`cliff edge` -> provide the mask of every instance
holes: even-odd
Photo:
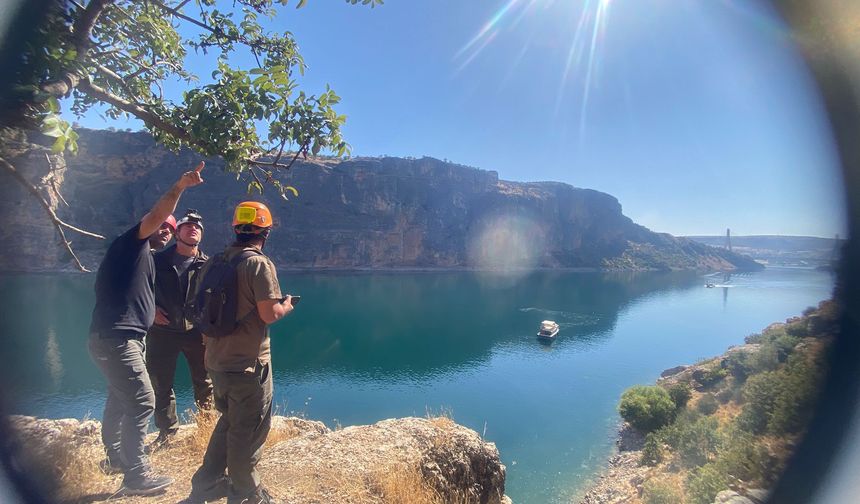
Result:
[[[258,468],[264,484],[278,501],[296,504],[325,503],[382,504],[389,503],[440,504],[455,502],[494,504],[511,503],[504,494],[506,470],[493,443],[486,442],[475,432],[455,423],[447,417],[389,419],[370,425],[349,427],[332,431],[320,422],[276,416]],[[100,423],[93,420],[48,420],[13,415],[8,420],[17,436],[16,450],[19,464],[30,474],[38,475],[40,488],[51,493],[56,502],[96,502],[106,500],[119,503],[176,503],[189,495],[191,477],[199,465],[215,420],[215,414],[198,414],[195,422],[182,426],[176,438],[164,448],[153,453],[151,460],[154,470],[174,477],[176,482],[166,493],[153,497],[121,497],[112,495],[120,487],[121,475],[107,475],[98,466],[104,456],[100,440]]]
[[[231,238],[229,224],[235,204],[250,197],[264,200],[274,212],[276,226],[266,249],[281,269],[497,269],[574,268],[621,270],[728,270],[762,268],[747,257],[666,234],[652,232],[623,215],[621,204],[612,195],[555,182],[516,182],[499,180],[497,173],[430,158],[381,157],[340,160],[313,157],[296,163],[289,172],[276,174],[284,184],[296,187],[300,195],[284,202],[271,187],[263,197],[245,194],[251,176],[225,173],[221,159],[206,159],[205,185],[183,195],[177,213],[193,207],[203,215],[207,226],[202,248],[209,253],[223,248]],[[62,220],[112,239],[138,221],[181,173],[199,163],[199,155],[185,149],[175,154],[157,144],[147,133],[81,130],[79,155],[51,155],[48,149],[22,140],[4,142],[4,154],[32,183],[46,186],[47,200]],[[6,174],[7,179],[0,186],[0,213],[28,217],[7,222],[0,230],[0,238],[17,244],[0,252],[0,271],[53,271],[72,268],[67,252],[57,245],[56,231],[37,201]],[[108,243],[67,232],[84,265],[95,269]]]

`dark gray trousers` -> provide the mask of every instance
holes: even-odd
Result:
[[[200,332],[192,332],[185,334],[160,333],[154,329],[146,336],[146,364],[155,394],[155,426],[162,431],[172,431],[178,429],[179,424],[176,409],[175,393],[173,388],[178,357],[181,352],[186,358],[192,379],[195,401],[199,409],[211,409],[213,387],[204,365],[204,346]]]
[[[262,447],[270,430],[272,411],[272,379],[270,365],[258,364],[253,373],[235,373],[208,371],[214,383],[214,406],[221,414],[212,434],[201,466],[192,478],[192,493],[204,493],[216,485],[227,473],[232,483],[227,502],[238,502],[255,494],[260,484],[260,477],[256,467],[262,454]]]
[[[89,344],[90,355],[107,380],[108,393],[102,420],[102,439],[111,463],[119,462],[127,476],[137,477],[149,470],[148,460],[144,453],[144,440],[155,403],[155,397],[145,365],[145,344],[135,333],[128,331],[115,331],[107,337],[101,337],[95,333],[90,335]]]

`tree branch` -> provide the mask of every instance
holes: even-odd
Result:
[[[91,271],[84,267],[72,249],[71,244],[67,239],[63,230],[63,226],[85,235],[104,240],[103,236],[83,230],[66,223],[58,218],[56,214],[49,204],[39,192],[37,188],[24,177],[16,168],[3,158],[0,158],[0,165],[4,170],[15,178],[41,205],[46,212],[60,234],[62,243],[73,259],[79,269],[84,272],[89,272]]]
[[[189,22],[214,34],[220,37],[237,42],[242,42],[242,40],[228,35],[222,31],[216,28],[214,28],[198,20],[184,14],[177,9],[172,8],[158,1],[152,1],[151,3],[163,11],[185,21]]]
[[[96,69],[103,74],[108,77],[112,79],[125,90],[128,95],[132,97],[139,102],[140,100],[132,90],[129,86],[127,80],[125,79],[115,72],[99,63],[95,63]]]
[[[79,90],[94,98],[103,101],[140,119],[148,126],[158,128],[174,136],[191,144],[200,145],[196,142],[194,142],[188,132],[168,122],[140,105],[130,102],[103,89],[92,83],[87,79],[83,79],[78,86]]]
[[[72,40],[77,54],[76,61],[80,63],[85,60],[91,45],[90,37],[98,18],[107,6],[111,4],[116,0],[91,0],[80,16],[75,22],[72,28]],[[80,84],[82,77],[75,71],[67,71],[57,79],[45,83],[40,86],[41,91],[58,97],[67,95]]]

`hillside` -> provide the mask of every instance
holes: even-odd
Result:
[[[732,251],[744,254],[764,263],[772,265],[799,266],[819,266],[832,265],[838,257],[839,251],[844,241],[838,238],[827,238],[804,236],[755,235],[749,236],[731,236]],[[725,236],[688,236],[687,239],[714,247],[724,247],[726,242]]]
[[[619,453],[610,460],[609,469],[582,498],[582,504],[645,503],[709,504],[714,503],[754,504],[765,501],[770,489],[781,473],[814,412],[819,386],[826,371],[825,355],[838,327],[839,309],[833,301],[824,301],[816,308],[808,308],[802,316],[768,326],[761,333],[748,336],[745,345],[731,348],[724,355],[689,366],[680,366],[664,371],[656,386],[639,386],[628,389],[622,396],[619,411],[626,422],[619,440]]]
[[[728,270],[761,268],[748,257],[648,230],[623,215],[621,204],[608,194],[554,182],[527,183],[499,180],[497,173],[429,158],[413,159],[387,157],[338,160],[318,158],[299,162],[280,179],[299,189],[299,197],[283,202],[271,188],[262,199],[271,206],[277,223],[266,250],[280,267],[302,269],[464,269],[585,268],[619,270]],[[175,154],[161,147],[146,133],[82,130],[78,156],[46,156],[46,149],[25,143],[5,142],[6,157],[33,181],[46,180],[50,188],[49,201],[63,220],[109,237],[118,235],[140,218],[180,174],[200,161],[197,155],[185,150]],[[0,271],[52,271],[71,267],[65,251],[56,246],[56,233],[37,202],[12,181],[3,183],[0,204],[7,215],[28,215],[27,219],[9,223],[0,230],[0,236],[19,245],[0,254]],[[249,181],[224,172],[222,160],[208,159],[204,185],[183,195],[178,212],[190,207],[199,210],[207,221],[203,249],[209,252],[222,248],[230,238],[229,222],[234,205],[245,198]],[[86,266],[96,267],[107,243],[73,235],[74,246]]]

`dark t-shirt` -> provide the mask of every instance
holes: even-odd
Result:
[[[147,238],[141,239],[137,238],[140,222],[113,241],[98,269],[95,285],[96,303],[93,312],[91,327],[92,332],[105,333],[109,331],[130,331],[143,335],[153,323],[155,315],[154,288],[155,270],[152,255]]]

